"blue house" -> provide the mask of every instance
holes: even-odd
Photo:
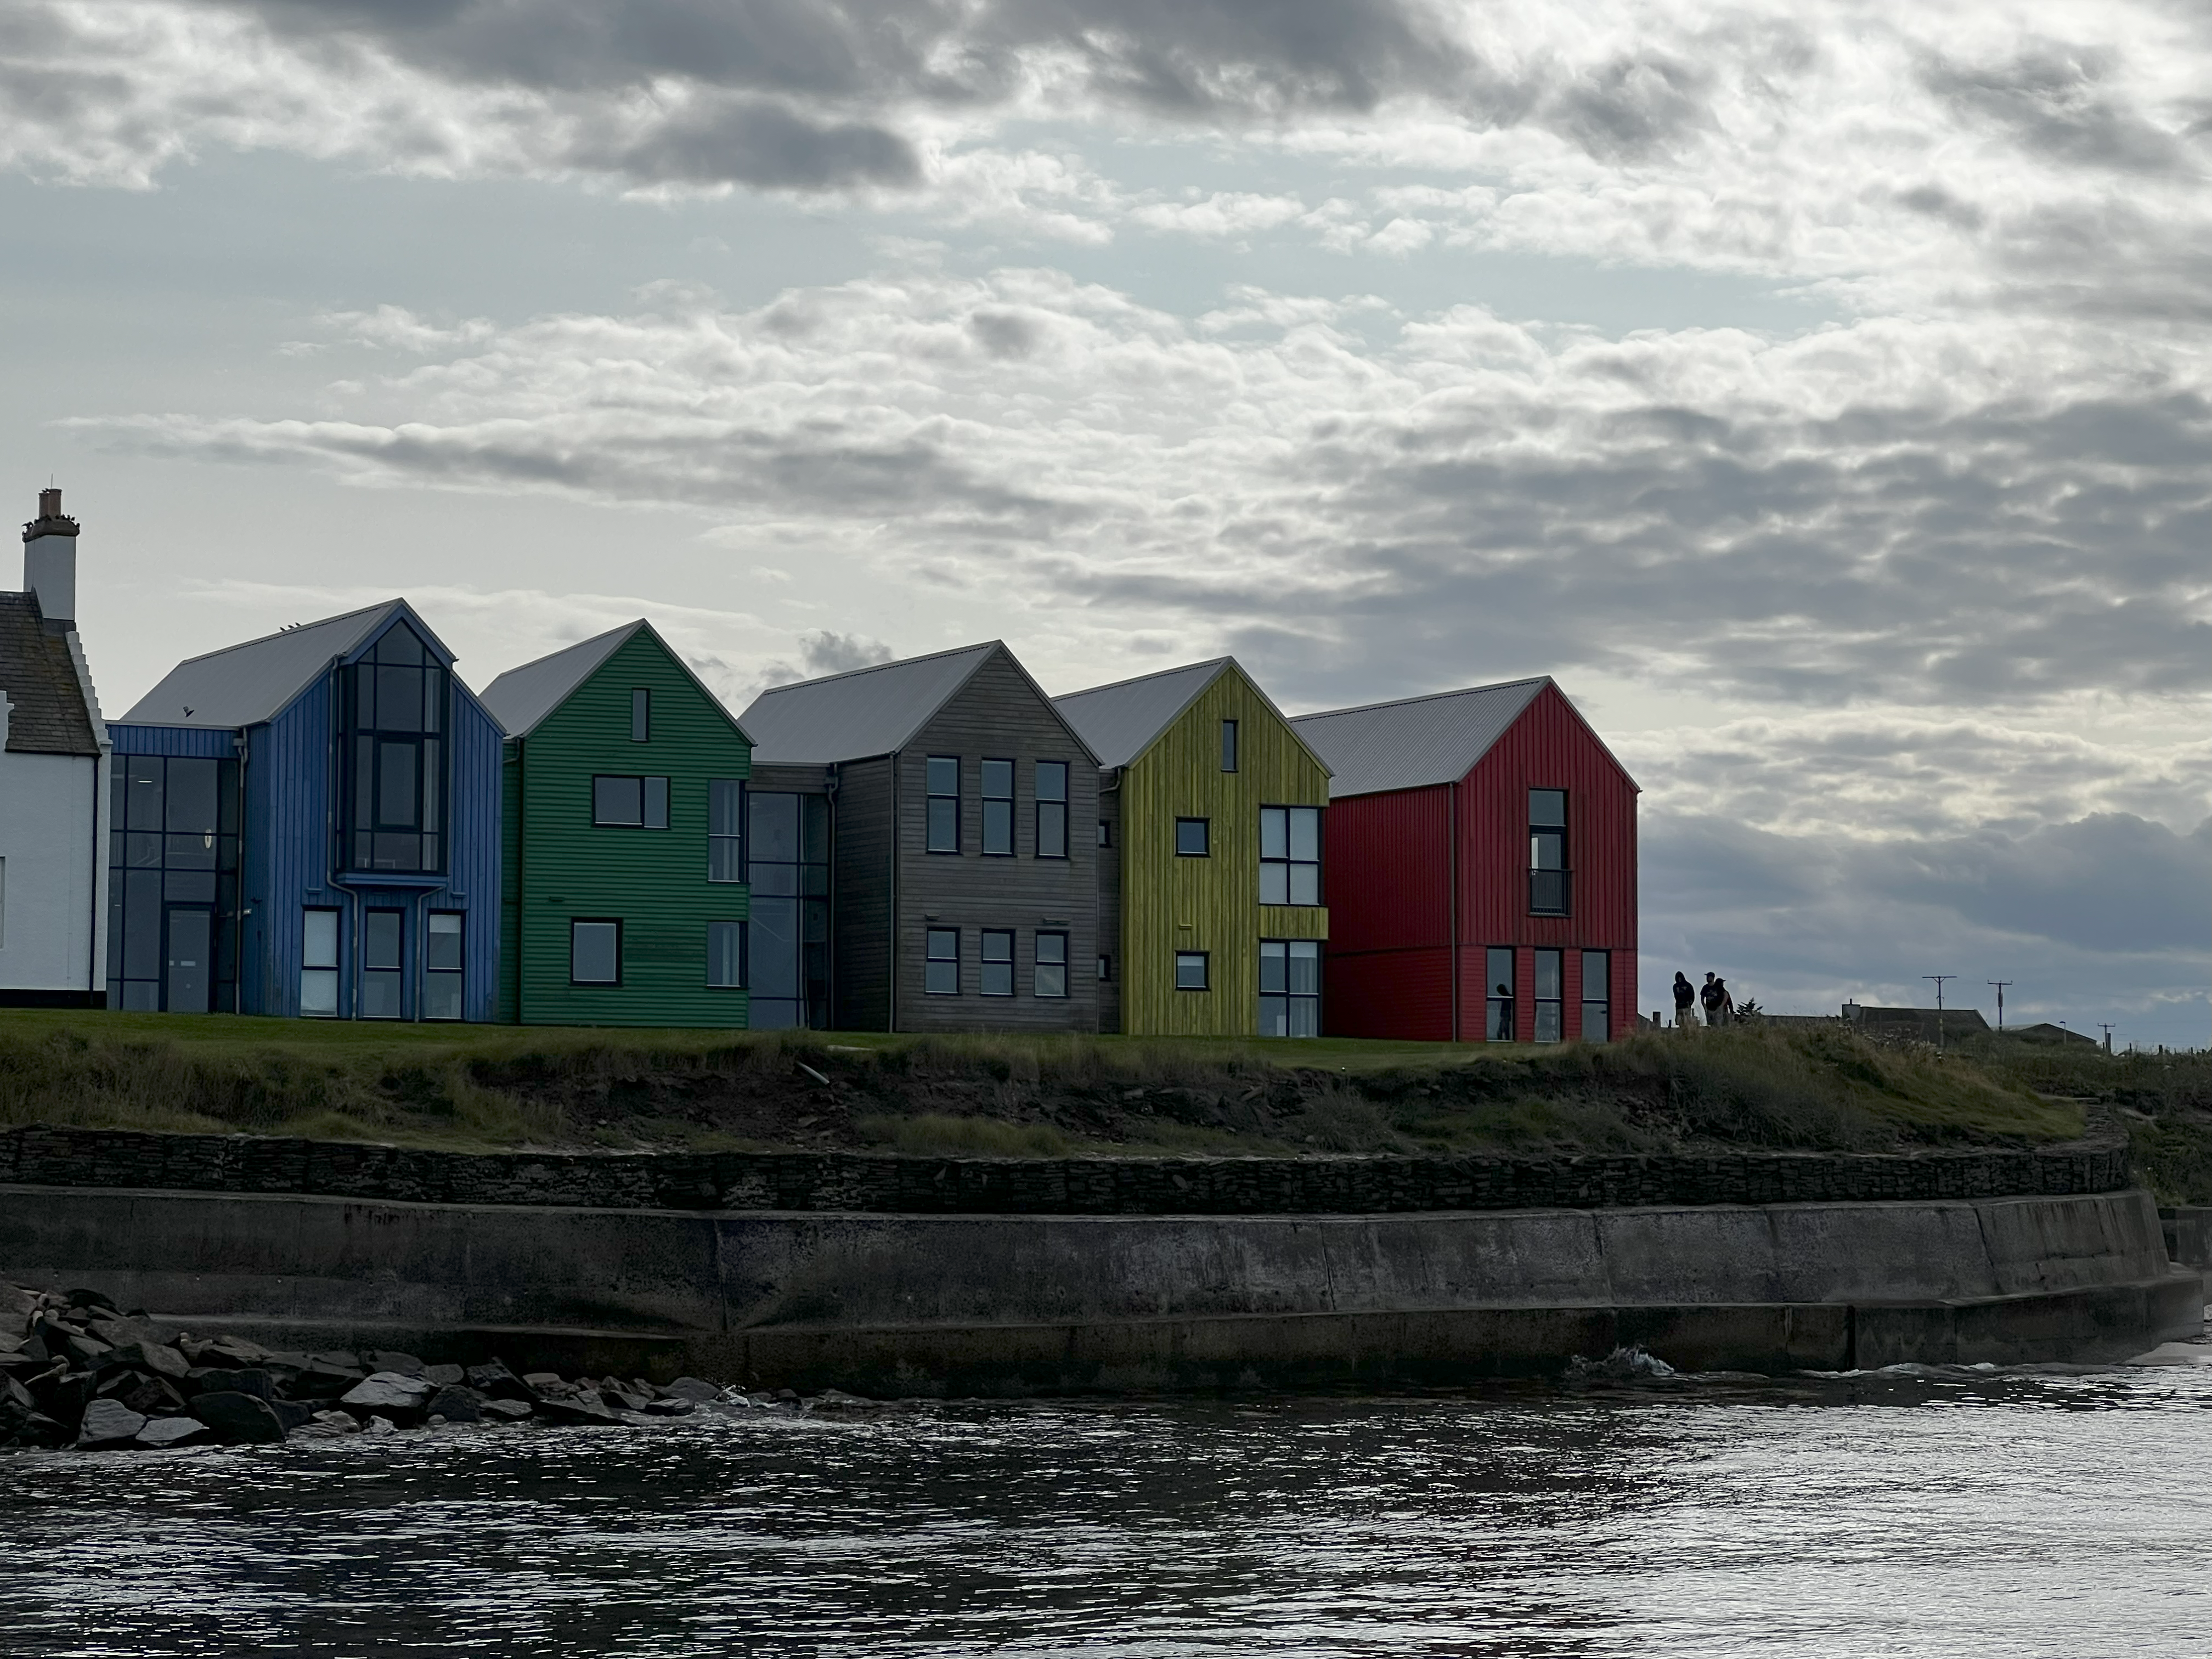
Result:
[[[404,600],[393,600],[182,662],[110,729],[112,738],[108,1007],[349,1018],[487,1020],[494,1017],[500,911],[501,728],[452,671],[453,656]]]

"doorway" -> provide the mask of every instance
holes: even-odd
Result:
[[[165,1007],[170,1012],[206,1013],[211,1011],[211,991],[213,981],[214,915],[212,909],[172,908],[167,911]]]

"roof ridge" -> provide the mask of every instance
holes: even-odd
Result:
[[[1334,709],[1321,710],[1287,718],[1293,722],[1404,706],[1552,681],[1553,676],[1543,674],[1514,680],[1468,687]]]
[[[995,647],[1005,647],[1004,640],[994,639],[928,653],[902,658],[776,686],[763,688],[754,701],[778,693],[822,685],[843,679],[933,660]]]
[[[404,606],[408,603],[403,595],[308,623],[284,626],[271,633],[179,661],[174,666],[180,667],[241,650],[279,638],[288,633],[320,627],[398,605]]]
[[[1081,689],[1055,696],[1050,700],[1056,702],[1134,684],[1145,680],[1154,679],[1200,668],[1234,663],[1234,654],[1224,654],[1218,657],[1187,663],[1144,674],[1128,677],[1122,680]]]

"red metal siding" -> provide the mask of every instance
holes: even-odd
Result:
[[[1340,955],[1332,945],[1324,950],[1324,1030],[1331,1036],[1442,1042],[1449,1040],[1450,1024],[1450,976],[1448,949],[1439,946]]]
[[[1534,1038],[1534,946],[1564,948],[1567,1030],[1578,1029],[1581,949],[1612,951],[1610,1014],[1613,1035],[1621,1035],[1633,1025],[1637,939],[1637,788],[1562,693],[1547,685],[1458,787],[1462,940],[1469,946],[1516,946],[1516,1024],[1522,1041]],[[1528,836],[1527,790],[1564,787],[1568,793],[1568,863],[1572,874],[1571,915],[1531,916],[1528,910]],[[1469,951],[1462,1006],[1470,1011],[1480,1006],[1482,967],[1480,951]],[[1472,1011],[1463,1018],[1464,1030],[1480,1030]]]
[[[1349,798],[1332,802],[1326,818],[1326,897],[1329,907],[1331,936],[1325,951],[1324,1025],[1329,1035],[1442,1041],[1450,1036],[1449,786]]]

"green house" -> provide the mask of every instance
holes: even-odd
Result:
[[[750,910],[742,826],[752,744],[743,729],[648,623],[641,619],[511,671],[494,682],[481,699],[505,729],[500,1019],[526,1024],[747,1026]]]

